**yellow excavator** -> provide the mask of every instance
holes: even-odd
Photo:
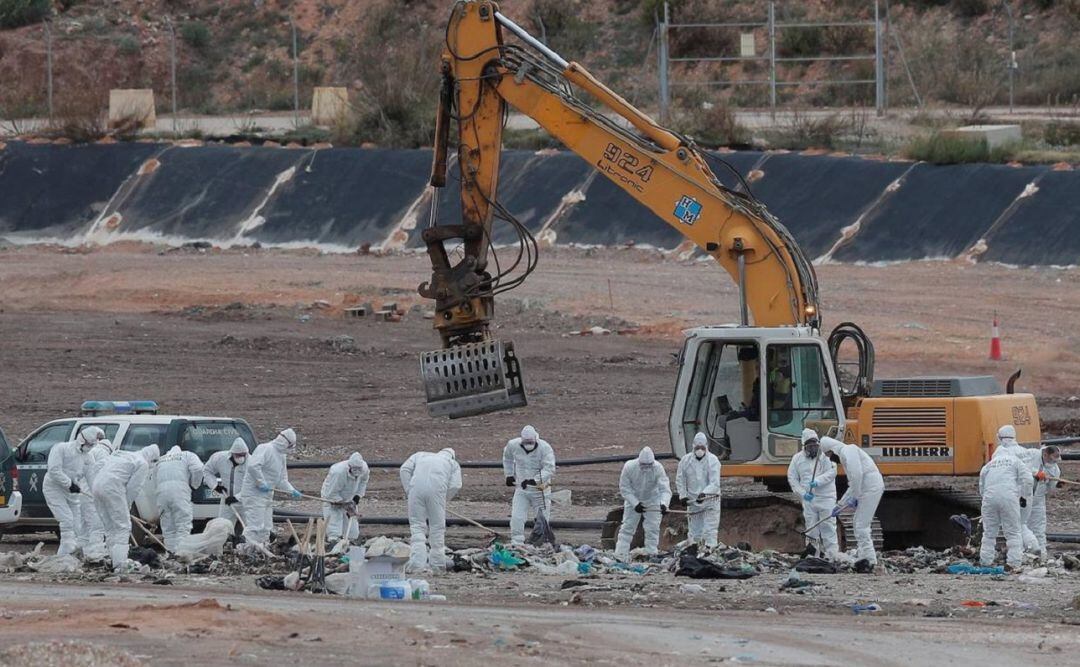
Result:
[[[582,65],[564,59],[500,12],[497,4],[486,0],[463,0],[454,4],[446,31],[431,186],[445,187],[452,122],[456,123],[462,211],[461,225],[436,225],[438,196],[432,196],[431,225],[422,233],[433,268],[431,279],[419,286],[420,295],[435,300],[435,324],[444,348],[422,355],[421,368],[431,415],[461,417],[526,405],[520,362],[511,342],[494,339],[490,331],[496,295],[519,284],[535,267],[537,246],[529,232],[497,199],[503,124],[509,107],[525,115],[714,259],[739,286],[741,320],[738,324],[696,327],[686,332],[669,420],[672,453],[682,457],[697,431],[708,434],[711,450],[723,459],[723,475],[759,478],[771,489],[786,488],[787,464],[799,447],[803,427],[836,434],[870,452],[885,475],[954,477],[977,475],[994,450],[997,428],[1012,423],[1021,442],[1039,442],[1042,428],[1033,395],[1013,392],[1014,374],[1005,392],[993,377],[926,377],[874,380],[874,346],[858,326],[845,322],[823,336],[815,269],[788,230],[751,195],[724,187],[692,140],[661,126],[592,76]],[[929,530],[926,496],[884,503],[878,515],[891,532],[916,534]],[[522,239],[513,267],[489,266],[493,219],[509,221]],[[856,351],[856,362],[838,363],[841,349]],[[939,497],[940,503],[961,503],[955,498]]]

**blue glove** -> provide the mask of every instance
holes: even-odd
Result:
[[[838,516],[843,510],[845,506],[838,505],[834,507],[834,508],[831,512],[830,516],[834,518]]]
[[[809,488],[812,489],[818,488],[819,484],[816,480],[812,480],[809,484]]]
[[[259,483],[257,486],[257,490],[264,493],[271,493],[273,489],[269,484],[263,483]]]
[[[815,498],[814,497],[813,493],[808,491],[809,492],[804,493],[802,497],[804,501],[811,501]]]
[[[857,498],[853,498],[849,500],[848,505],[850,508],[854,509],[858,507],[858,502]]]
[[[295,499],[299,499],[302,497],[302,493],[298,490],[297,489],[293,489],[291,493],[291,498]]]

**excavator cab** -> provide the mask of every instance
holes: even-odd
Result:
[[[703,432],[709,439],[711,451],[724,461],[735,463],[784,464],[799,450],[802,430],[810,427],[822,435],[843,430],[844,412],[826,342],[808,327],[770,328],[729,326],[725,327],[701,327],[689,331],[680,358],[680,369],[668,427],[676,456],[685,454],[696,433]]]

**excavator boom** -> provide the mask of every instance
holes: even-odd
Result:
[[[502,126],[508,106],[528,116],[593,167],[716,260],[739,286],[743,325],[820,327],[815,269],[786,228],[748,193],[734,191],[721,184],[692,140],[664,128],[598,81],[580,64],[563,59],[501,13],[493,1],[462,0],[454,5],[447,29],[445,51],[441,62],[442,90],[431,183],[435,188],[445,186],[451,125],[456,121],[462,210],[461,225],[431,225],[422,233],[433,268],[431,280],[419,286],[420,295],[436,300],[435,328],[440,333],[444,349],[424,355],[422,366],[432,413],[460,417],[524,404],[524,387],[511,343],[492,342],[489,327],[494,314],[494,296],[519,283],[523,276],[490,270],[491,226],[497,216],[518,227],[525,258],[524,276],[535,266],[535,240],[497,201]],[[504,43],[504,30],[520,38],[522,45]],[[583,100],[582,92],[602,107],[598,110]]]

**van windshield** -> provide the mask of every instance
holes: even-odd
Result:
[[[253,435],[247,425],[241,422],[221,420],[223,421],[201,421],[188,423],[180,435],[179,442],[182,449],[196,453],[202,461],[206,461],[210,455],[217,451],[228,450],[234,440],[238,437],[243,438],[248,445],[249,449],[254,449],[255,445]]]

